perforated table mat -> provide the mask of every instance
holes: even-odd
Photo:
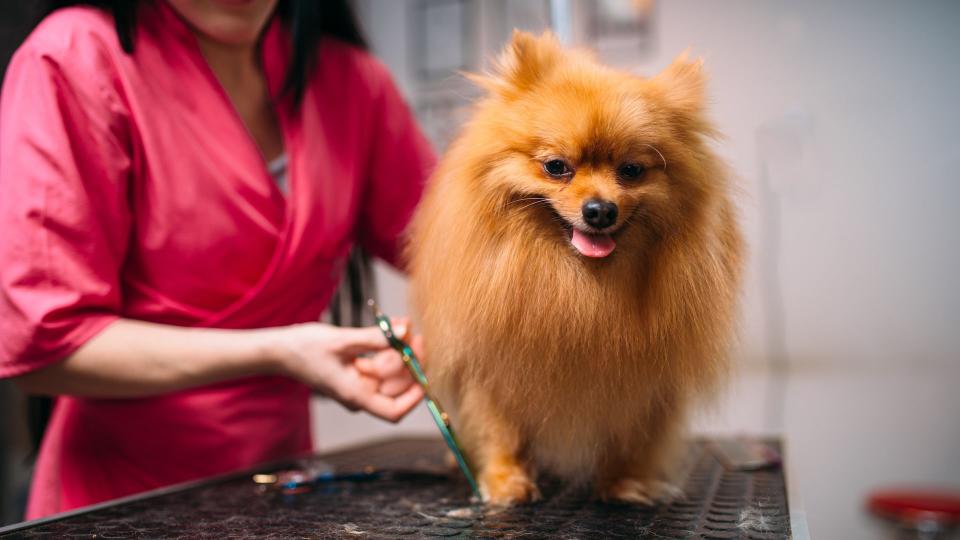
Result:
[[[1,538],[256,538],[260,539],[325,538],[627,538],[790,539],[790,523],[784,478],[780,468],[752,472],[726,471],[699,439],[688,444],[688,471],[684,486],[686,497],[669,505],[649,507],[601,503],[591,499],[587,490],[566,487],[548,479],[540,481],[543,501],[496,512],[470,503],[470,487],[445,465],[445,445],[438,439],[390,439],[337,453],[327,454],[166,489],[50,519],[0,529]],[[322,462],[330,463],[339,471],[384,471],[374,478],[333,481],[319,484],[309,491],[291,494],[262,488],[253,482],[252,474]]]

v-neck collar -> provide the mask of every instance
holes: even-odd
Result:
[[[283,193],[274,181],[267,162],[229,97],[203,55],[196,37],[187,22],[164,0],[151,2],[156,12],[143,15],[152,16],[149,24],[161,25],[158,31],[167,33],[188,52],[211,88],[231,111],[239,129],[245,133],[247,151],[256,153],[260,166],[260,175],[271,191],[275,202],[284,205],[284,219],[272,257],[266,269],[256,283],[243,295],[226,308],[216,313],[200,324],[210,327],[228,318],[258,296],[270,283],[294,250],[290,245],[295,235],[294,227],[298,216],[297,203],[301,184],[296,164],[297,151],[294,133],[295,120],[292,107],[287,106],[286,97],[281,95],[291,49],[287,31],[276,13],[268,23],[260,40],[260,58],[270,95],[279,97],[274,99],[273,106],[279,124],[283,146],[283,152],[287,157],[287,194]]]
[[[289,155],[289,138],[284,126],[286,120],[284,113],[287,108],[286,99],[282,94],[287,65],[286,61],[290,52],[282,22],[276,13],[267,23],[257,48],[260,62],[266,81],[268,93],[271,97],[273,112],[280,126],[282,148],[279,155]],[[236,123],[246,135],[247,144],[260,159],[264,176],[269,177],[269,159],[262,151],[226,90],[204,56],[197,37],[186,20],[164,0],[152,2],[159,12],[159,18],[165,32],[169,32],[175,36],[177,41],[186,47],[211,86],[231,113]]]

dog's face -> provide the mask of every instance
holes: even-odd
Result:
[[[709,129],[701,117],[703,84],[699,63],[690,63],[682,58],[652,80],[603,67],[581,51],[564,51],[552,36],[535,37],[518,32],[501,58],[497,75],[474,78],[492,92],[475,121],[484,126],[491,148],[498,148],[486,179],[505,198],[504,219],[535,220],[544,234],[569,244],[580,257],[602,258],[635,244],[643,235],[676,226],[703,187],[696,179],[696,161],[689,156]]]

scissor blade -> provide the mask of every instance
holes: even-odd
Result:
[[[407,343],[393,333],[389,318],[381,312],[375,302],[371,298],[368,303],[379,327],[392,347],[403,355],[405,365],[416,381],[420,384],[424,391],[424,400],[427,404],[429,410],[448,447],[453,454],[461,470],[471,486],[473,492],[477,497],[481,498],[478,487],[451,428],[447,425],[441,408],[431,397],[427,379],[413,350]]]
[[[459,467],[469,483],[474,494],[479,498],[481,497],[478,487],[467,463],[457,443],[452,431],[443,420],[443,417],[434,401],[429,398],[425,398],[428,409],[443,437],[445,442],[457,461]]]

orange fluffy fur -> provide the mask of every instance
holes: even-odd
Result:
[[[428,376],[439,400],[447,407],[488,503],[507,504],[537,499],[536,474],[545,470],[573,482],[590,482],[601,498],[642,503],[664,500],[676,491],[670,482],[686,415],[696,398],[710,393],[726,369],[726,355],[734,325],[743,247],[729,194],[729,175],[706,142],[715,133],[704,116],[704,78],[700,62],[679,58],[660,75],[646,79],[599,65],[588,52],[564,49],[550,34],[537,37],[517,31],[492,75],[472,76],[488,93],[435,172],[412,226],[408,251],[412,280],[412,300],[425,340]],[[582,224],[581,206],[588,198],[603,198],[618,205],[614,252],[602,259],[587,258],[571,248],[570,227]],[[545,173],[543,161],[559,157],[572,165],[575,174],[560,181]],[[616,173],[624,162],[641,164],[645,171],[638,180],[626,181]]]

